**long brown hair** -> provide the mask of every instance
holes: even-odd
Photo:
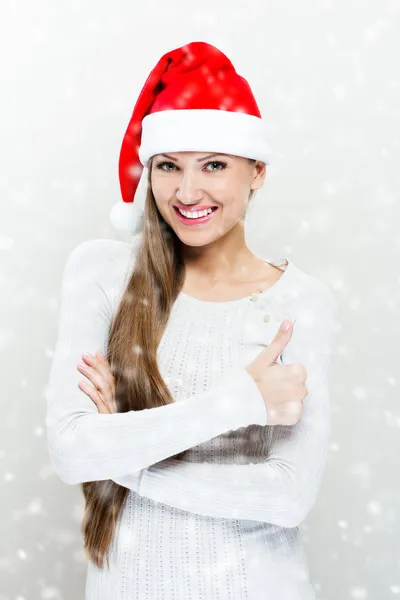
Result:
[[[107,354],[115,382],[117,412],[123,412],[158,407],[175,402],[160,373],[157,362],[157,349],[168,321],[170,311],[184,283],[185,269],[182,257],[180,240],[158,210],[151,186],[152,160],[149,165],[143,224],[143,234],[136,253],[135,266],[109,328]],[[114,537],[119,515],[130,491],[111,480],[84,482],[81,485],[85,500],[85,507],[82,525],[85,556],[98,567],[103,568],[105,556],[109,567],[109,551]],[[253,195],[255,190],[250,190],[249,200]],[[248,159],[250,163],[255,163],[255,159]]]

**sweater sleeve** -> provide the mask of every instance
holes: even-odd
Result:
[[[329,445],[330,423],[329,369],[334,339],[334,329],[338,304],[327,286],[318,280],[320,284],[314,294],[305,297],[296,311],[296,320],[291,338],[283,353],[282,369],[288,364],[301,363],[307,368],[306,386],[307,394],[303,401],[303,410],[299,421],[293,426],[268,426],[267,437],[270,441],[267,458],[263,463],[239,464],[197,463],[173,459],[168,459],[145,469],[140,473],[132,473],[114,480],[118,483],[154,500],[181,509],[212,517],[254,520],[276,524],[285,527],[296,527],[302,522],[314,505],[326,463]]]
[[[135,471],[139,471],[223,433],[250,424],[266,424],[267,414],[262,395],[253,379],[245,369],[238,371],[230,382],[221,384],[213,389],[165,406],[122,413],[100,414],[95,404],[77,385],[83,376],[76,368],[84,352],[93,353],[100,350],[106,353],[112,301],[109,291],[114,289],[111,274],[121,269],[119,265],[123,258],[118,241],[101,239],[82,242],[72,252],[67,261],[62,282],[58,336],[46,391],[47,410],[46,419],[47,443],[52,466],[61,479],[68,484],[110,479]],[[117,254],[117,261],[111,258]]]

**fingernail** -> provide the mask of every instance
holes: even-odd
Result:
[[[281,328],[283,331],[287,331],[289,329],[290,323],[290,322],[286,320],[281,324]]]
[[[94,356],[89,353],[83,353],[83,356],[90,358],[91,358],[93,357]]]

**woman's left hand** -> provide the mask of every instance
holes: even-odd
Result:
[[[87,394],[96,405],[99,413],[104,414],[117,413],[117,408],[115,398],[115,381],[111,371],[110,365],[104,354],[97,352],[95,356],[88,354],[81,355],[84,362],[78,364],[77,369],[91,381],[89,382],[80,380],[79,384],[79,388]]]

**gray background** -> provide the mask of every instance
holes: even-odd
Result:
[[[109,209],[120,197],[117,167],[120,145],[138,95],[151,69],[166,51],[200,39],[220,47],[249,82],[270,128],[273,162],[246,222],[248,246],[263,257],[291,257],[299,267],[328,282],[339,301],[340,310],[332,369],[332,436],[329,461],[317,504],[301,527],[314,583],[322,600],[372,599],[385,600],[400,597],[399,457],[399,292],[400,276],[399,143],[400,74],[398,64],[400,2],[307,1],[303,2],[233,1],[169,2],[2,0],[0,19],[2,78],[0,101],[0,187],[1,209],[0,240],[2,415],[0,427],[1,517],[0,554],[0,600],[66,599],[82,598],[86,570],[80,532],[83,502],[79,486],[66,486],[51,470],[45,440],[45,392],[57,331],[61,277],[67,256],[80,241],[93,238],[123,238],[108,222]]]

